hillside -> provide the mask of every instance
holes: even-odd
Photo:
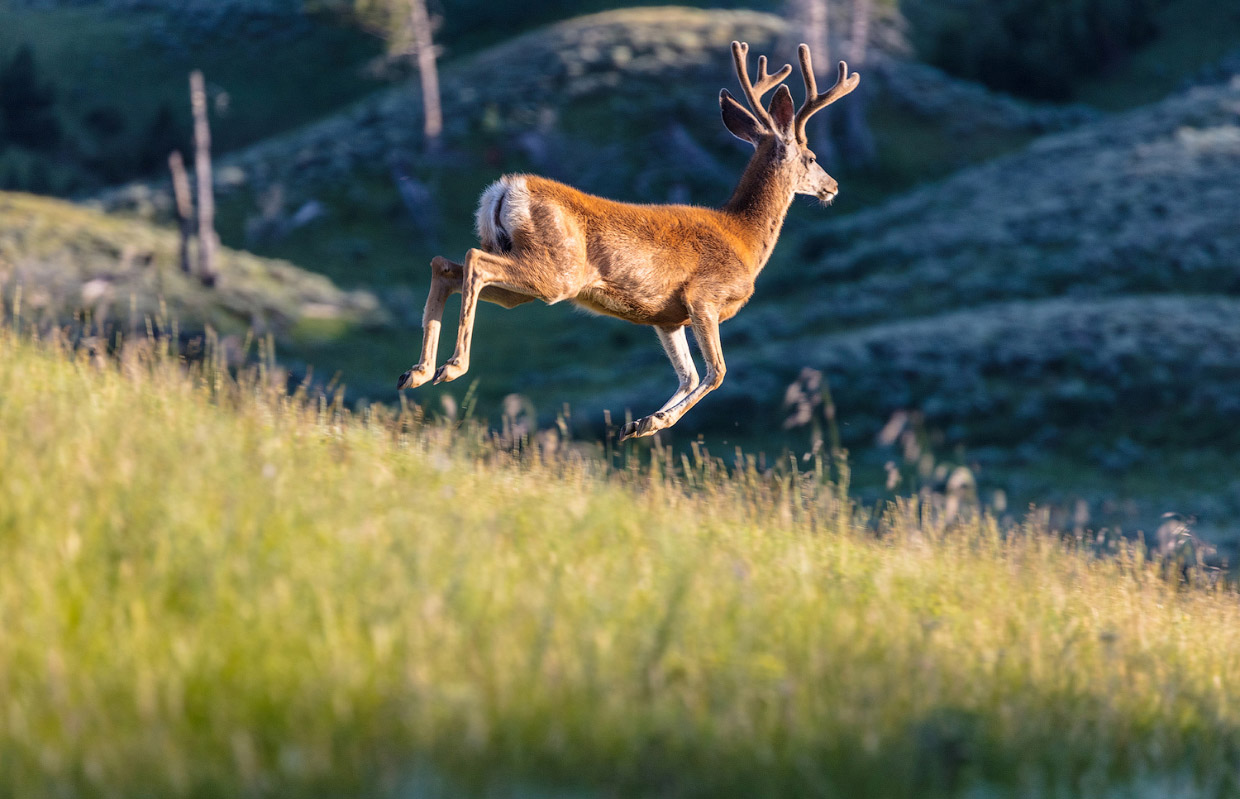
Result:
[[[1018,297],[1161,292],[1240,292],[1240,193],[1240,76],[1236,79],[1188,91],[1151,106],[1040,140],[1021,153],[972,169],[847,220],[834,220],[796,238],[796,253],[808,262],[795,285],[775,284],[815,306],[815,315],[803,323],[812,330]]]
[[[372,294],[364,291],[342,291],[323,276],[307,272],[287,262],[262,258],[223,247],[219,255],[220,281],[210,289],[180,270],[177,234],[137,220],[117,218],[59,200],[0,191],[0,293],[10,305],[19,292],[23,316],[29,321],[65,321],[80,312],[88,312],[96,323],[116,322],[144,329],[146,318],[170,320],[188,332],[209,325],[225,333],[272,332],[283,338],[333,336],[354,327],[384,325],[389,319]]]
[[[832,484],[750,469],[727,479],[718,465],[608,468],[578,455],[521,456],[463,429],[432,426],[376,407],[354,417],[338,405],[263,388],[263,383],[159,358],[118,369],[48,345],[34,346],[0,331],[0,456],[13,478],[0,481],[0,713],[0,792],[6,795],[313,796],[805,796],[970,797],[1051,790],[1054,795],[1224,797],[1236,791],[1240,618],[1234,590],[1212,585],[1211,573],[1148,561],[1144,550],[1111,538],[1081,546],[1034,523],[1000,534],[965,494],[921,508],[907,500],[873,519],[844,502]]]
[[[446,67],[442,77],[447,137],[461,149],[454,162],[499,147],[499,155],[546,169],[556,165],[585,190],[630,193],[642,190],[644,174],[667,173],[701,191],[730,189],[731,173],[686,176],[683,150],[665,154],[647,145],[673,124],[686,127],[698,141],[697,170],[711,172],[701,161],[732,148],[718,120],[718,87],[734,83],[727,47],[733,39],[749,41],[756,52],[794,52],[786,21],[775,15],[749,11],[655,7],[618,10],[571,19],[513,39]],[[421,149],[420,98],[413,84],[374,95],[345,112],[225,158],[225,191],[244,188],[256,194],[278,182],[294,201],[304,200],[342,180],[384,168],[390,158],[401,154],[416,162]],[[1097,115],[1084,108],[1027,104],[953,80],[930,68],[890,57],[880,48],[893,46],[877,27],[874,56],[867,67],[880,115],[907,114],[909,126],[948,128],[961,153],[1000,132],[1022,134],[1069,127]],[[100,196],[105,208],[158,211],[170,207],[163,184],[129,186]],[[625,170],[601,170],[596,166],[601,152],[622,159]],[[542,154],[552,142],[557,158]]]

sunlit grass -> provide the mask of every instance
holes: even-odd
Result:
[[[262,384],[131,352],[119,365],[0,334],[0,796],[305,796],[430,795],[837,796],[1020,795],[1104,795],[1117,786],[1221,797],[1240,789],[1240,608],[1231,590],[1167,580],[1137,549],[1120,545],[1104,558],[1033,525],[1005,534],[968,515],[951,525],[923,517],[911,502],[891,509],[879,524],[858,515],[829,483],[742,471],[729,477],[693,463],[678,477],[639,465],[609,473],[597,459],[513,456],[471,433],[380,410],[353,416],[325,401],[286,397]]]

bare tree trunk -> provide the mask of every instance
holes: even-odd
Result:
[[[190,275],[193,271],[190,257],[190,239],[193,234],[193,208],[190,185],[181,152],[176,149],[168,157],[177,214],[179,223],[180,237],[179,253],[181,271]]]
[[[804,8],[803,12],[805,26],[806,42],[818,64],[823,65],[819,67],[819,74],[831,74],[835,71],[829,68],[830,62],[829,31],[829,13],[828,0],[802,0]]]
[[[877,149],[875,141],[866,119],[865,89],[855,94],[850,103],[844,104],[844,136],[843,147],[850,163],[859,166],[871,165],[877,159]],[[849,50],[849,61],[853,70],[863,69],[867,53],[869,30],[872,14],[872,0],[853,0]]]
[[[868,46],[868,34],[872,13],[872,0],[854,0],[853,5],[848,59],[852,62],[852,66],[859,67],[864,64]]]
[[[214,285],[217,279],[216,260],[218,240],[214,227],[214,207],[213,182],[210,149],[211,145],[204,77],[199,69],[190,74],[191,104],[194,118],[195,158],[198,195],[198,276],[205,285]]]
[[[429,16],[425,0],[410,0],[410,17],[409,21],[421,84],[424,113],[424,132],[427,150],[433,152],[439,149],[443,128],[443,121],[435,52]]]

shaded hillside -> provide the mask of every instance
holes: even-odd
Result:
[[[1240,413],[1240,300],[1231,298],[1163,295],[1090,300],[1064,299],[1011,303],[750,348],[737,383],[744,383],[754,364],[809,364],[826,372],[835,387],[835,397],[858,436],[872,435],[899,408],[918,407],[933,426],[947,430],[949,443],[966,438],[1000,444],[1062,444],[1084,429],[1101,444],[1123,437],[1144,445],[1240,444],[1233,426],[1222,423]]]
[[[97,321],[122,320],[126,324],[149,317],[169,317],[186,330],[209,324],[223,331],[243,332],[250,326],[280,334],[310,335],[334,333],[358,325],[383,324],[387,318],[373,295],[360,291],[343,291],[322,276],[307,272],[287,262],[267,259],[224,248],[219,255],[221,277],[216,287],[208,288],[179,269],[177,234],[138,221],[113,217],[58,200],[13,193],[0,193],[0,287],[10,302],[19,287],[24,317],[64,320],[81,311],[90,312]]]
[[[919,409],[933,428],[947,433],[946,444],[1036,445],[1026,454],[1039,455],[1047,448],[1079,443],[1083,436],[1106,446],[1127,438],[1143,446],[1240,444],[1231,421],[1240,406],[1240,301],[1234,298],[1162,295],[1091,300],[1065,299],[1009,303],[839,332],[745,345],[743,335],[723,334],[729,369],[726,383],[678,426],[686,431],[730,426],[741,418],[750,430],[779,427],[784,388],[807,366],[826,373],[842,419],[848,444],[867,447],[894,411]],[[639,387],[612,385],[604,405],[641,409],[675,388],[670,369],[651,355],[649,379]],[[573,379],[586,377],[574,368]]]
[[[1240,77],[1227,83],[1194,89],[1154,105],[1066,133],[1042,138],[1023,152],[970,170],[870,211],[828,223],[788,240],[803,265],[771,281],[766,298],[787,296],[805,307],[790,335],[1007,299],[1060,295],[1087,296],[1133,292],[1240,292],[1240,98]]]
[[[95,192],[121,181],[166,176],[168,152],[189,146],[190,128],[187,76],[193,68],[205,71],[214,120],[214,143],[218,153],[253,144],[340,109],[381,85],[363,67],[379,50],[378,41],[327,18],[303,15],[300,0],[188,1],[169,3],[158,0],[90,0],[86,2],[0,0],[0,71],[24,47],[30,47],[39,82],[50,90],[50,116],[61,134],[57,142],[44,137],[19,143],[0,130],[0,188],[71,195]]]
[[[659,7],[618,10],[574,19],[511,40],[443,70],[446,135],[458,147],[457,160],[481,149],[489,162],[508,157],[570,180],[585,189],[651,196],[648,174],[721,192],[729,188],[736,175],[713,160],[734,146],[718,121],[716,97],[719,87],[735,83],[727,48],[733,39],[748,40],[756,51],[791,58],[793,37],[782,17],[756,12]],[[416,85],[379,93],[345,112],[224,159],[222,191],[246,187],[256,193],[278,182],[296,200],[367,170],[385,172],[389,159],[402,153],[416,161],[420,146],[420,107]],[[1031,105],[952,80],[936,70],[891,58],[879,50],[873,55],[866,72],[886,111],[949,123],[951,135],[968,139],[1000,131],[1029,133],[1072,126],[1094,115],[1086,108]],[[101,196],[105,207],[160,213],[170,207],[165,185],[133,185]],[[653,138],[675,146],[651,147]],[[414,163],[415,168],[436,168],[434,163]],[[460,168],[451,158],[442,167]]]
[[[768,45],[784,27],[779,17],[751,12],[705,12],[686,9],[641,9],[605,13],[556,25],[494,47],[461,64],[444,68],[442,89],[447,139],[458,143],[474,133],[499,133],[515,126],[536,128],[541,110],[600,92],[632,91],[634,78],[676,75],[684,79],[692,69],[715,68],[733,38],[749,39],[758,47]],[[420,104],[418,87],[412,84],[378,93],[349,109],[291,134],[275,138],[222,160],[222,192],[247,186],[257,192],[276,182],[298,195],[353,178],[355,170],[385,169],[392,153],[420,151]],[[153,186],[137,185],[101,196],[104,206],[140,210],[153,201],[156,210],[168,209],[167,187],[161,182]]]

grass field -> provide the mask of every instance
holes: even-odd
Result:
[[[722,472],[704,460],[677,469],[646,449],[622,453],[610,469],[591,447],[557,459],[513,454],[470,431],[422,421],[419,411],[346,413],[334,403],[263,389],[262,372],[237,384],[219,371],[133,354],[118,365],[0,332],[0,627],[0,796],[1165,796],[1226,796],[1240,790],[1240,612],[1236,594],[1195,573],[1187,584],[1171,579],[1136,546],[1059,538],[1033,522],[1004,533],[966,509],[953,523],[906,500],[869,520],[814,474]]]
[[[259,258],[242,251],[222,247],[217,258],[223,278],[211,288],[181,270],[177,234],[137,220],[119,218],[61,200],[22,193],[0,192],[0,295],[6,303],[20,302],[21,315],[25,320],[56,323],[89,313],[96,324],[143,325],[144,317],[164,317],[197,332],[210,325],[222,334],[245,335],[252,327],[275,333],[284,342],[301,339],[310,344],[345,333],[355,326],[381,327],[390,321],[372,293],[340,290],[328,279],[285,262]]]

